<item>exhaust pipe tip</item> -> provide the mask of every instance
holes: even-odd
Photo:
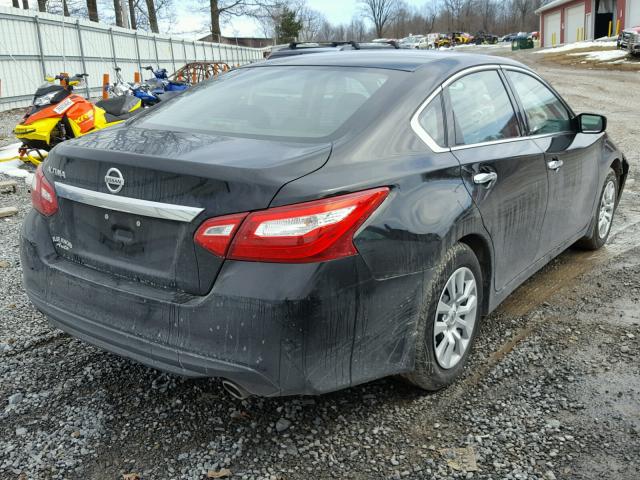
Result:
[[[222,385],[226,392],[230,394],[234,398],[238,400],[244,400],[252,395],[245,389],[236,383],[226,379],[222,379]]]

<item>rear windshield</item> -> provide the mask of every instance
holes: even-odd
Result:
[[[230,72],[186,92],[174,101],[142,117],[140,126],[185,131],[195,131],[226,135],[281,137],[304,139],[327,137],[335,132],[386,83],[392,72],[385,70],[337,67],[290,67],[279,66],[242,69]]]

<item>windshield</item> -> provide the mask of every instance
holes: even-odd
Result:
[[[386,83],[392,72],[378,69],[276,66],[242,69],[223,75],[217,80],[207,82],[182,94],[178,99],[141,118],[139,125],[143,127],[205,132],[226,135],[236,135],[305,138],[319,138],[331,135],[338,129]]]

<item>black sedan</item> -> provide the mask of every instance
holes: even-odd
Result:
[[[449,385],[464,368],[481,319],[542,266],[573,243],[595,250],[606,242],[628,171],[627,161],[604,132],[607,120],[598,114],[577,115],[545,81],[523,65],[507,59],[452,53],[357,51],[289,57],[241,68],[201,85],[119,126],[58,145],[36,174],[33,193],[34,209],[25,220],[21,244],[24,284],[33,303],[57,327],[106,350],[179,375],[221,377],[233,396],[313,394],[332,391],[398,373],[422,389],[433,390]]]

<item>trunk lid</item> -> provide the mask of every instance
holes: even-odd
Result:
[[[227,214],[267,208],[277,192],[283,185],[322,167],[330,154],[331,144],[290,143],[253,139],[119,127],[98,132],[58,146],[46,161],[45,174],[56,185],[60,211],[50,219],[50,233],[57,253],[68,260],[117,276],[196,295],[204,295],[210,290],[223,261],[195,244],[192,236],[204,219]]]

